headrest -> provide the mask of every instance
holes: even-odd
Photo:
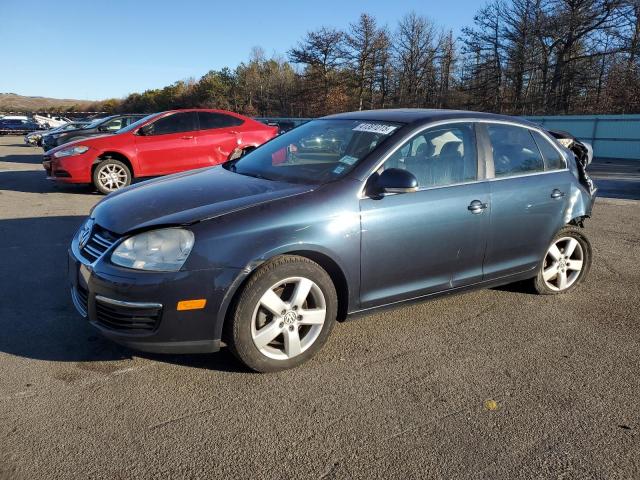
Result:
[[[440,156],[460,156],[459,147],[461,146],[461,142],[457,141],[452,141],[445,143],[442,147],[440,152]]]

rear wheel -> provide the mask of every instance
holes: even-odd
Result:
[[[546,253],[539,271],[534,280],[534,287],[539,294],[555,294],[564,293],[573,289],[583,281],[591,267],[592,249],[588,239],[580,228],[573,226],[566,226],[556,235]]]
[[[132,175],[128,166],[122,162],[109,157],[102,161],[95,167],[93,175],[93,184],[101,194],[108,194],[119,189],[130,185],[132,180]]]
[[[334,325],[337,312],[337,297],[334,285],[327,272],[314,262],[304,257],[294,256],[281,256],[267,263],[251,277],[237,300],[227,335],[230,348],[239,359],[252,369],[261,372],[271,372],[295,367],[311,358],[325,343]]]

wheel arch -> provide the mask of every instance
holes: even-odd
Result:
[[[131,173],[132,178],[135,178],[135,172],[132,163],[128,157],[122,153],[117,151],[112,151],[108,150],[101,153],[97,157],[92,164],[91,173],[92,179],[96,167],[100,163],[108,158],[110,158],[121,161],[123,163],[128,167]]]
[[[263,264],[281,256],[294,255],[306,258],[313,261],[322,267],[330,277],[335,287],[338,300],[338,321],[345,320],[349,309],[349,299],[350,293],[348,281],[343,268],[328,254],[319,250],[311,248],[293,249],[280,250],[270,255],[251,262],[244,268],[229,288],[218,311],[216,330],[216,338],[225,337],[225,326],[230,325],[228,321],[237,300],[247,282],[252,276]]]

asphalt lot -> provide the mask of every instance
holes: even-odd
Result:
[[[23,146],[19,137],[0,137],[0,460],[0,478],[46,479],[85,478],[459,478],[640,478],[640,201],[599,199],[587,228],[596,254],[590,276],[581,288],[568,296],[540,297],[519,285],[449,297],[339,324],[323,351],[309,363],[295,370],[271,375],[256,375],[242,368],[227,351],[201,356],[148,356],[121,348],[99,337],[73,310],[66,282],[66,248],[73,233],[99,196],[84,187],[60,188],[45,181],[38,148]],[[640,199],[640,186],[603,166],[598,175],[605,179],[610,194]]]

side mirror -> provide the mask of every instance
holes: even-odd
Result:
[[[408,193],[418,191],[418,182],[415,176],[410,172],[406,170],[395,168],[391,168],[383,171],[378,178],[376,182],[377,191],[385,193]]]

